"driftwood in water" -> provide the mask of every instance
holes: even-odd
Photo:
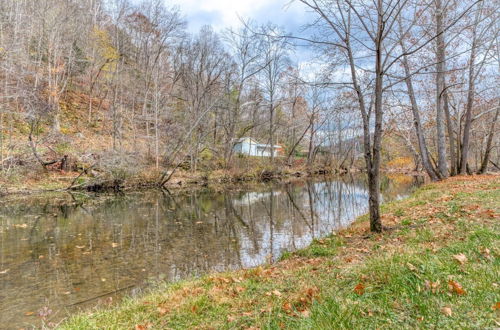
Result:
[[[122,190],[123,180],[119,179],[114,179],[112,180],[107,180],[99,181],[81,185],[73,185],[68,188],[68,190],[85,190],[91,192],[119,192]]]

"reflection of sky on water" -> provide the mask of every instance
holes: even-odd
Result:
[[[285,251],[291,251],[305,247],[315,238],[326,236],[336,230],[348,226],[353,219],[366,212],[367,202],[367,190],[361,186],[339,181],[309,183],[301,190],[293,194],[289,192],[276,191],[264,193],[249,192],[236,200],[234,204],[241,205],[241,213],[248,212],[247,208],[260,207],[266,211],[261,217],[257,224],[259,232],[261,233],[260,244],[256,245],[252,234],[245,230],[240,231],[240,250],[241,266],[245,268],[258,266],[271,258],[275,260]],[[289,209],[282,221],[282,225],[276,226],[274,222],[270,222],[271,204],[273,198],[273,208],[285,207]]]
[[[46,306],[53,310],[53,320],[62,319],[68,310],[95,303],[98,297],[105,297],[111,293],[131,292],[131,288],[141,287],[148,281],[162,279],[174,280],[208,272],[251,267],[276,259],[285,251],[290,251],[307,246],[314,238],[323,237],[335,230],[347,226],[357,216],[367,211],[367,191],[362,180],[344,179],[331,181],[301,181],[292,184],[270,185],[248,192],[215,193],[208,191],[200,191],[174,196],[156,191],[92,198],[65,195],[33,197],[27,200],[0,202],[0,271],[9,270],[0,276],[0,323],[20,327],[39,322],[36,317],[24,315]],[[386,199],[394,199],[405,194],[413,184],[412,180],[401,182],[389,179],[385,183]]]

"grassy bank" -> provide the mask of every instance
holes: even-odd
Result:
[[[351,227],[328,238],[315,241],[309,248],[287,255],[277,264],[252,269],[213,275],[172,284],[166,284],[140,299],[129,299],[110,309],[102,309],[75,316],[62,325],[63,329],[173,329],[196,328],[206,329],[227,328],[307,328],[314,329],[337,328],[493,328],[499,326],[500,300],[499,218],[500,176],[475,176],[455,178],[422,187],[408,199],[383,205],[383,222],[388,228],[382,235],[369,234],[366,216],[361,218]]]

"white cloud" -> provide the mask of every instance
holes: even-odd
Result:
[[[294,24],[303,18],[301,7],[294,3],[290,5],[290,0],[196,0],[169,0],[168,4],[178,5],[184,15],[185,14],[189,25],[189,29],[193,32],[197,31],[201,26],[209,24],[213,26],[217,31],[232,26],[237,26],[241,23],[239,17],[252,19],[264,23],[271,20],[279,25],[288,25],[288,20]]]

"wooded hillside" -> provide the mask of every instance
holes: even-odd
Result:
[[[169,179],[173,169],[211,171],[238,168],[242,162],[232,149],[236,140],[247,135],[269,144],[281,144],[285,151],[283,157],[269,160],[269,164],[290,165],[313,165],[332,168],[363,167],[363,156],[370,150],[368,171],[379,163],[395,166],[422,169],[434,180],[455,174],[499,168],[499,145],[496,136],[499,107],[498,88],[500,57],[498,11],[493,1],[472,1],[380,2],[377,8],[359,1],[302,1],[304,8],[317,14],[319,18],[300,35],[292,35],[271,23],[262,26],[246,19],[238,29],[216,32],[208,25],[194,35],[187,32],[182,12],[161,0],[145,0],[138,4],[124,0],[3,0],[0,5],[0,166],[3,180],[12,182],[25,175],[52,169],[80,172],[89,168],[87,175],[105,175],[119,178],[146,172],[161,184]],[[294,47],[305,44],[317,54],[314,64],[307,66],[295,60]]]

